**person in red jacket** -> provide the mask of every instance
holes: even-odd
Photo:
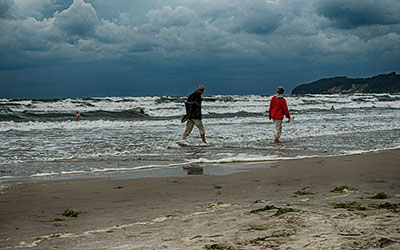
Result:
[[[280,142],[279,140],[281,135],[282,129],[282,122],[284,118],[284,114],[288,119],[288,122],[290,122],[290,115],[289,110],[287,106],[285,98],[283,96],[284,92],[284,88],[280,85],[277,89],[277,94],[272,97],[269,108],[269,117],[270,121],[272,119],[275,125],[275,129],[274,140],[275,144]]]

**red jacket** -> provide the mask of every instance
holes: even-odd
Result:
[[[283,115],[290,119],[290,115],[286,102],[286,100],[282,97],[273,96],[270,103],[269,112],[269,119],[283,120]]]

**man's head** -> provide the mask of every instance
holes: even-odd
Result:
[[[277,91],[277,93],[283,95],[284,91],[284,88],[282,86],[278,86]]]
[[[204,93],[204,89],[205,89],[204,85],[198,85],[196,91],[201,94]]]

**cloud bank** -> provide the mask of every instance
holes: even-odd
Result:
[[[49,95],[76,95],[70,89],[79,89],[81,95],[97,95],[184,94],[198,82],[205,82],[213,93],[263,93],[273,90],[276,84],[284,83],[290,87],[303,82],[330,75],[366,76],[378,73],[400,70],[400,2],[396,0],[321,0],[250,0],[246,1],[232,0],[169,0],[165,1],[93,0],[0,0],[0,89],[4,97],[14,97],[21,93],[26,96],[35,96],[39,89],[50,91]]]

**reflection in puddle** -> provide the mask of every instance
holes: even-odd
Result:
[[[203,171],[203,167],[201,167],[198,165],[193,165],[189,166],[184,166],[183,169],[184,170],[187,172],[187,175],[203,175],[204,169]]]

